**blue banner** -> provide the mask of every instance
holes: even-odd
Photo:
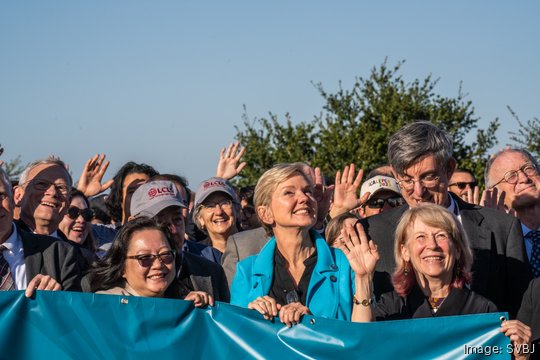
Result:
[[[111,359],[115,358],[144,359],[154,356],[158,359],[297,359],[383,359],[390,358],[413,359],[477,359],[487,355],[491,359],[510,359],[509,339],[499,332],[501,313],[370,323],[353,323],[305,316],[300,324],[289,329],[278,321],[266,321],[257,312],[222,303],[203,309],[195,309],[190,302],[177,300],[90,294],[85,293],[38,291],[34,299],[26,299],[23,291],[1,291],[0,296],[0,359]]]

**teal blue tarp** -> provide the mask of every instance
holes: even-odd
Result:
[[[257,312],[221,303],[212,308],[194,309],[190,302],[174,300],[63,292],[38,291],[34,299],[26,299],[22,291],[2,291],[0,295],[0,359],[107,359],[120,358],[135,359],[153,356],[157,359],[231,359],[254,358],[279,359],[303,358],[326,359],[377,359],[396,358],[405,359],[466,358],[465,352],[501,352],[501,358],[510,359],[507,349],[509,341],[499,330],[501,313],[451,317],[358,324],[306,316],[300,324],[289,329],[280,323],[265,321]],[[480,358],[476,353],[469,358]],[[498,358],[491,353],[490,359]]]

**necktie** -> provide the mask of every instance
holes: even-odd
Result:
[[[530,239],[533,243],[530,261],[534,278],[540,277],[540,230],[534,230],[526,234],[525,238]]]
[[[5,259],[3,253],[7,249],[4,245],[0,245],[0,290],[14,290],[14,283],[13,279],[8,262]]]

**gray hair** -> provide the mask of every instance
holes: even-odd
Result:
[[[31,170],[40,165],[56,165],[62,167],[66,172],[68,176],[68,186],[71,187],[73,183],[72,178],[67,166],[64,161],[63,161],[58,157],[54,155],[50,155],[45,159],[41,159],[34,161],[27,166],[21,174],[19,181],[19,186],[23,186],[27,183],[29,174]]]
[[[491,188],[495,182],[491,177],[491,168],[496,159],[502,155],[509,152],[514,152],[519,153],[529,160],[537,169],[539,169],[537,161],[533,155],[525,149],[507,147],[499,151],[490,157],[486,165],[484,173],[484,177],[485,185],[487,189]]]
[[[9,176],[5,170],[1,165],[0,167],[0,179],[4,185],[9,196],[11,199],[13,196],[13,192],[10,178],[9,177]]]
[[[430,122],[426,121],[418,121],[404,126],[393,135],[390,139],[387,152],[389,163],[397,174],[404,175],[406,169],[423,158],[428,155],[435,155],[438,164],[444,165],[452,158],[453,146],[453,141],[450,135],[444,131],[438,128]]]

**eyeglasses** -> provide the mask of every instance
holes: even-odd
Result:
[[[156,254],[147,254],[143,255],[127,256],[127,259],[133,259],[137,260],[141,267],[151,267],[157,258],[161,263],[168,265],[173,263],[175,258],[175,253],[172,251],[167,251],[162,253]]]
[[[366,202],[366,206],[372,209],[379,209],[383,208],[385,203],[387,203],[391,207],[397,207],[403,205],[405,202],[403,198],[404,197],[392,197],[387,199],[379,198],[375,198],[371,199]]]
[[[218,205],[221,209],[225,209],[228,210],[232,208],[232,200],[228,199],[224,199],[222,200],[217,202],[204,204],[201,204],[201,207],[206,209],[211,212],[213,212],[217,209]]]
[[[473,182],[458,182],[449,184],[448,186],[455,186],[459,188],[461,190],[465,190],[469,185],[471,188],[471,189],[477,186],[477,182],[475,181]]]
[[[417,180],[410,178],[397,181],[398,185],[403,189],[407,191],[413,190],[415,182],[419,182],[422,186],[428,189],[433,189],[439,184],[440,176],[433,174],[428,174],[421,178],[422,179]]]
[[[90,209],[79,209],[78,207],[74,206],[70,206],[68,210],[67,211],[67,216],[71,219],[76,221],[80,214],[84,220],[85,221],[91,221],[94,217],[94,210]]]
[[[65,184],[58,184],[43,179],[39,180],[31,180],[24,185],[30,183],[35,190],[41,191],[45,191],[51,187],[53,184],[54,186],[56,191],[60,192],[63,196],[67,196],[69,192],[69,186]]]
[[[531,163],[526,163],[518,169],[509,171],[505,173],[502,179],[495,184],[490,187],[491,190],[496,186],[503,182],[506,182],[512,185],[517,183],[519,178],[519,171],[523,172],[527,177],[530,177],[538,175],[538,171],[535,165]]]

